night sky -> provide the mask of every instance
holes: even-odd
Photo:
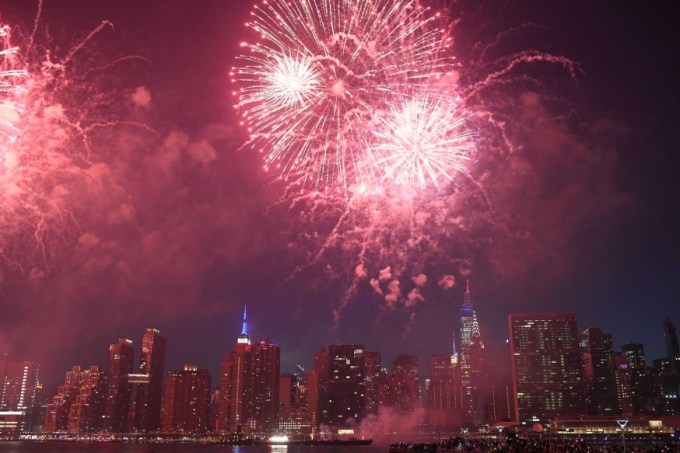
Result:
[[[49,173],[35,189],[37,200],[58,200],[59,214],[45,215],[45,223],[12,217],[0,236],[0,344],[15,360],[36,360],[47,385],[55,384],[72,364],[106,363],[107,345],[125,336],[139,345],[144,328],[157,327],[168,340],[167,370],[192,362],[216,374],[220,357],[236,343],[243,306],[247,303],[251,338],[270,338],[282,347],[282,372],[293,372],[295,363],[311,367],[313,352],[332,343],[363,343],[367,350],[381,351],[386,366],[400,353],[418,354],[424,367],[429,353],[450,353],[452,329],[457,329],[465,279],[469,278],[482,334],[490,351],[503,355],[509,312],[575,311],[581,328],[600,327],[613,335],[617,349],[625,342],[644,342],[648,361],[666,355],[661,321],[668,317],[680,326],[680,233],[679,131],[680,6],[674,1],[640,2],[450,1],[460,85],[471,87],[524,51],[563,57],[575,63],[575,78],[560,64],[521,64],[507,75],[508,84],[497,84],[470,98],[469,109],[491,111],[504,122],[512,150],[498,151],[499,133],[483,126],[472,181],[461,181],[455,196],[432,198],[423,208],[434,227],[429,248],[415,250],[402,244],[414,238],[393,236],[384,253],[358,270],[352,230],[317,254],[341,212],[340,203],[290,205],[284,185],[262,170],[261,154],[242,146],[248,137],[236,118],[229,72],[235,61],[253,0],[45,0],[35,39],[37,54],[62,58],[104,19],[114,24],[98,32],[69,62],[63,84],[49,89],[49,103],[62,105],[62,116],[86,126],[98,121],[107,125],[90,129],[88,153],[58,164],[69,171]],[[28,0],[0,0],[0,19],[30,36],[39,3]],[[390,213],[397,201],[385,200],[372,214],[390,229]],[[393,280],[401,282],[401,293],[388,300]],[[35,138],[34,149],[51,147]],[[75,139],[58,146],[83,146]],[[390,251],[408,251],[391,259]]]

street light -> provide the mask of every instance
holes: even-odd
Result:
[[[622,433],[622,437],[623,451],[624,453],[626,452],[625,439],[625,428],[628,423],[629,420],[625,419],[621,419],[623,420],[616,420],[617,424],[620,426]]]

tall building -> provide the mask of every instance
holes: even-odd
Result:
[[[621,414],[625,416],[630,416],[634,413],[634,409],[632,383],[632,375],[626,356],[622,353],[615,353],[615,375],[617,396],[621,410]]]
[[[663,327],[667,350],[667,358],[669,359],[671,371],[677,376],[680,376],[680,347],[678,342],[678,338],[675,325],[670,319],[665,319],[663,322]]]
[[[616,415],[622,413],[617,393],[616,378],[616,368],[612,335],[603,333],[600,328],[588,328],[581,334],[581,347],[583,356],[584,376],[586,392],[587,411],[589,415]]]
[[[509,314],[508,321],[513,389],[515,397],[515,413],[522,424],[539,422],[546,423],[553,416],[577,416],[585,413],[584,390],[576,313],[526,313],[524,314]]]
[[[250,340],[247,327],[246,309],[244,306],[242,328],[236,344],[233,350],[222,357],[220,367],[218,413],[216,423],[216,430],[221,433],[229,433],[242,432],[251,414],[252,390],[251,380],[252,376],[252,358]]]
[[[126,432],[128,424],[128,415],[130,411],[130,405],[132,390],[128,377],[133,371],[134,361],[134,351],[132,341],[124,338],[120,338],[117,343],[113,343],[109,347],[108,364],[108,385],[106,399],[105,424],[105,428],[110,431],[116,433]]]
[[[378,395],[379,380],[381,373],[381,356],[379,352],[364,352],[365,383],[366,409],[366,414],[377,414],[380,403]]]
[[[346,344],[342,345],[329,345],[329,377],[327,393],[328,417],[328,423],[334,426],[343,426],[363,418],[366,409],[365,388],[365,366],[363,345],[355,344]]]
[[[465,392],[467,412],[466,423],[477,427],[485,423],[485,404],[488,392],[484,375],[485,359],[484,346],[475,309],[472,302],[469,281],[467,281],[463,304],[460,310],[460,335],[461,339],[458,365],[460,369],[461,381]]]
[[[280,365],[280,347],[267,338],[252,344],[248,332],[246,310],[244,306],[242,329],[234,349],[223,357],[220,366],[220,396],[218,407],[217,430],[223,433],[241,432],[245,430],[253,431],[259,434],[267,434],[275,431],[278,426]]]
[[[267,433],[275,432],[278,426],[279,391],[280,369],[280,347],[267,338],[266,338],[253,344],[251,349],[252,357],[252,407],[251,416],[254,420],[256,432]]]
[[[57,394],[53,396],[47,406],[45,418],[44,431],[49,433],[56,432],[66,432],[69,427],[69,419],[71,407],[79,391],[82,377],[82,370],[81,366],[72,366],[74,367],[65,374],[64,384],[58,387]]]
[[[385,395],[384,404],[393,408],[399,413],[404,414],[410,414],[414,412],[416,408],[421,407],[421,395],[420,376],[417,357],[414,355],[401,354],[393,362],[390,375],[388,381],[388,390]]]
[[[10,362],[5,352],[0,368],[0,415],[4,412],[12,413],[17,417],[16,430],[31,430],[32,423],[36,401],[36,395],[38,387],[38,366],[33,362],[28,361],[20,362]]]
[[[647,366],[643,344],[639,343],[630,343],[622,345],[622,353],[625,357],[630,375],[630,382],[632,394],[633,413],[649,412],[653,412],[654,390],[654,377]]]
[[[462,386],[458,366],[458,359],[455,347],[453,356],[443,355],[431,355],[429,362],[429,382],[426,390],[427,394],[427,418],[429,425],[436,429],[453,429],[463,425],[465,417],[467,396]]]
[[[207,370],[199,369],[194,365],[184,365],[183,369],[169,372],[167,374],[164,385],[161,415],[162,423],[162,432],[173,433],[194,434],[207,432],[209,424],[209,407],[211,395],[211,377]]]
[[[161,420],[160,416],[163,387],[163,381],[166,347],[167,343],[166,339],[160,336],[160,332],[155,329],[146,329],[145,333],[142,338],[142,347],[140,359],[139,374],[145,377],[138,385],[135,412],[135,429],[139,432],[151,432],[161,430]]]
[[[70,407],[68,421],[68,433],[90,433],[99,432],[102,428],[102,423],[104,418],[106,398],[106,376],[103,370],[97,365],[93,365],[89,369],[81,371],[78,380],[78,390],[74,400]]]
[[[314,369],[316,372],[316,386],[313,391],[315,392],[318,403],[315,407],[316,413],[314,417],[315,421],[315,427],[317,427],[321,424],[329,424],[328,399],[327,397],[329,381],[329,365],[330,361],[329,357],[329,353],[327,349],[323,348],[318,351],[314,357]]]

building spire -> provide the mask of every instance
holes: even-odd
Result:
[[[246,306],[244,303],[243,316],[242,329],[237,341],[238,344],[250,344],[250,340],[248,335],[246,311]]]
[[[470,294],[469,280],[470,279],[466,279],[466,293]]]

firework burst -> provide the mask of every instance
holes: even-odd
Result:
[[[374,132],[375,139],[371,147],[371,153],[377,165],[384,170],[385,182],[411,189],[424,187],[431,182],[440,191],[444,182],[453,180],[452,171],[467,173],[466,163],[474,149],[473,132],[466,128],[466,118],[460,114],[459,100],[454,100],[449,96],[429,96],[408,99],[395,107],[391,107],[388,115],[379,117]]]
[[[6,25],[0,25],[0,173],[4,179],[5,169],[11,166],[11,145],[16,139],[20,131],[17,125],[23,108],[24,100],[27,91],[24,85],[27,77],[27,73],[19,56],[18,47],[13,47],[10,38],[10,27]]]
[[[371,133],[377,119],[406,96],[425,89],[451,69],[452,60],[446,55],[450,40],[440,15],[418,4],[417,0],[302,0],[294,2],[277,0],[256,6],[248,25],[259,37],[257,42],[242,44],[245,50],[232,74],[239,98],[237,106],[250,133],[250,145],[265,154],[265,169],[274,169],[286,180],[291,179],[315,191],[336,190],[346,194],[355,186],[376,188],[385,182],[385,169],[379,166],[384,156],[375,158],[371,143],[377,136]]]

